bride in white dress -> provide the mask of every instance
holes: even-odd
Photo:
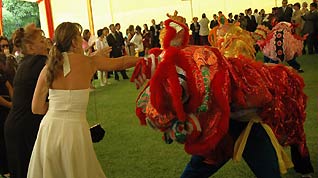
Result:
[[[35,91],[32,104],[32,111],[36,114],[46,114],[41,123],[33,150],[28,171],[28,178],[105,178],[103,171],[96,157],[92,143],[89,130],[89,126],[86,120],[86,112],[89,95],[90,81],[96,70],[103,70],[107,71],[118,70],[122,70],[134,66],[139,58],[129,56],[112,59],[107,57],[111,49],[106,48],[93,57],[84,56],[82,48],[81,26],[74,23],[66,22],[59,25],[55,31],[55,44],[50,52],[48,63],[43,69],[39,77]],[[47,95],[49,95],[49,103],[46,102]]]

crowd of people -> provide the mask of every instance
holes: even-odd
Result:
[[[158,23],[152,18],[150,26],[144,24],[143,29],[139,26],[130,25],[125,34],[121,33],[121,23],[112,24],[97,31],[97,39],[94,39],[88,29],[83,30],[79,24],[66,22],[59,25],[55,31],[54,39],[45,38],[43,31],[32,24],[16,30],[12,35],[11,40],[4,36],[0,36],[0,174],[5,177],[17,178],[56,177],[105,177],[103,172],[97,160],[90,140],[89,131],[85,116],[89,93],[89,88],[93,88],[92,81],[97,78],[101,86],[112,83],[107,79],[114,76],[115,80],[120,81],[119,72],[124,80],[129,79],[126,69],[135,65],[139,57],[145,56],[151,48],[160,48],[159,32],[163,29],[163,22]],[[256,30],[257,25],[264,25],[271,29],[274,23],[283,21],[293,23],[295,27],[294,33],[301,36],[308,35],[303,53],[318,54],[318,14],[316,1],[310,4],[302,3],[288,4],[288,0],[282,0],[282,7],[274,7],[271,14],[266,14],[264,9],[259,10],[246,9],[244,13],[234,15],[230,12],[227,19],[221,11],[213,15],[211,22],[203,12],[202,18],[194,17],[189,27],[192,32],[191,44],[198,45],[210,45],[208,39],[209,31],[220,24],[231,23],[237,23],[245,30],[252,32]],[[69,138],[62,138],[57,133],[68,134]],[[74,152],[72,144],[76,144],[79,152]],[[78,137],[77,133],[82,133],[84,137]],[[77,120],[75,125],[73,120]],[[88,154],[79,154],[84,152]]]
[[[307,40],[305,41],[304,46],[307,46],[307,51],[303,48],[303,53],[314,54],[318,54],[318,25],[317,18],[318,20],[317,3],[315,2],[311,3],[308,8],[307,2],[303,2],[302,5],[300,3],[290,4],[289,5],[287,0],[282,1],[282,7],[273,7],[271,13],[266,14],[264,9],[259,10],[255,8],[253,12],[251,8],[246,9],[244,13],[243,12],[235,15],[229,13],[227,19],[221,10],[216,14],[213,15],[213,19],[211,21],[207,18],[205,13],[202,14],[202,18],[198,21],[198,17],[194,17],[192,22],[190,26],[192,33],[193,38],[192,43],[196,45],[209,45],[207,40],[210,29],[212,29],[220,24],[228,23],[239,24],[241,28],[246,30],[250,32],[254,32],[258,25],[264,25],[271,29],[275,23],[282,21],[292,23],[295,27],[295,34],[302,36],[308,34]]]
[[[311,3],[308,9],[308,4],[307,2],[291,4],[290,5],[287,0],[282,1],[282,7],[273,7],[271,13],[266,13],[264,9],[261,10],[248,8],[244,12],[237,14],[229,13],[227,18],[221,10],[217,14],[213,14],[213,19],[210,21],[205,13],[202,14],[202,18],[194,17],[193,18],[189,27],[192,37],[189,44],[200,45],[210,45],[208,38],[210,30],[222,24],[237,24],[243,29],[250,32],[255,32],[258,25],[263,25],[270,29],[276,24],[280,22],[286,22],[291,23],[294,27],[294,34],[295,34],[301,37],[306,36],[306,40],[304,42],[303,54],[318,54],[318,27],[317,23],[318,15],[316,2]],[[156,47],[160,47],[159,38],[160,30],[163,29],[163,22],[158,23],[152,18],[150,29],[147,24],[143,24],[143,31],[139,25],[135,27],[131,24],[126,30],[125,35],[120,31],[121,27],[119,23],[115,24],[115,29],[111,30],[113,25],[97,30],[98,39],[96,41],[91,37],[88,28],[84,32],[83,37],[85,40],[83,46],[88,54],[105,46],[110,46],[114,49],[119,49],[114,52],[115,56],[126,54],[132,56],[136,55],[143,56],[148,54],[149,49]],[[106,79],[110,77],[113,72],[98,71],[98,77],[101,86],[111,83]],[[128,78],[125,71],[120,71],[124,80]],[[119,78],[115,70],[115,80],[119,80]],[[299,67],[298,71],[303,72]],[[264,59],[265,62],[270,59]]]
[[[143,30],[138,24],[135,28],[134,25],[130,25],[125,34],[125,37],[121,31],[120,32],[121,27],[120,23],[110,24],[109,27],[105,27],[97,30],[97,40],[93,37],[88,29],[85,29],[83,33],[83,44],[82,46],[86,55],[94,55],[94,52],[107,47],[113,47],[109,57],[119,57],[124,55],[133,56],[137,56],[141,57],[148,53],[149,49],[157,47],[160,47],[159,39],[159,35],[160,29],[163,29],[162,25],[156,25],[154,18],[149,30],[147,23],[143,25]],[[114,79],[119,81],[119,77],[118,72],[121,74],[123,79],[125,80],[129,79],[126,73],[126,70],[122,70],[120,71],[98,71],[97,77],[101,86],[105,86],[105,84],[111,84],[107,79],[114,74]]]

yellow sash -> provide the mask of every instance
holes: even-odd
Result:
[[[284,151],[282,146],[279,143],[271,128],[266,124],[261,122],[261,121],[260,117],[255,114],[253,114],[253,115],[247,126],[243,132],[240,135],[235,144],[234,149],[233,160],[236,161],[240,161],[249,135],[253,124],[256,123],[260,123],[263,127],[269,136],[273,146],[275,149],[278,160],[279,167],[281,175],[286,173],[288,168],[292,168],[294,166],[292,162],[288,156]]]

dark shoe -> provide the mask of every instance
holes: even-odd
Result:
[[[296,70],[299,72],[297,73],[304,73],[304,70],[300,69]]]

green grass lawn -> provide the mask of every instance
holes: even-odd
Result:
[[[185,153],[183,149],[183,145],[175,143],[168,145],[163,142],[161,138],[162,134],[148,127],[140,126],[139,121],[134,112],[135,106],[135,100],[139,92],[135,89],[135,85],[126,80],[122,80],[118,82],[111,79],[112,84],[102,87],[98,87],[91,95],[88,111],[88,120],[91,125],[100,122],[106,131],[105,138],[99,143],[94,144],[95,151],[105,173],[108,178],[178,178],[189,160],[190,156]],[[318,55],[305,55],[298,59],[306,73],[301,74],[304,78],[306,84],[305,91],[308,96],[307,113],[307,119],[305,125],[305,129],[312,162],[315,170],[313,177],[318,178],[318,153],[317,143],[318,139],[317,106],[318,80]],[[251,178],[255,177],[244,161],[237,163],[230,161],[215,174],[210,177],[217,178]],[[286,178],[295,178],[301,177],[291,169],[282,177]],[[97,111],[97,118],[95,117],[94,98],[96,99]],[[131,75],[133,69],[129,69],[128,74]],[[257,58],[262,59],[261,54]]]

